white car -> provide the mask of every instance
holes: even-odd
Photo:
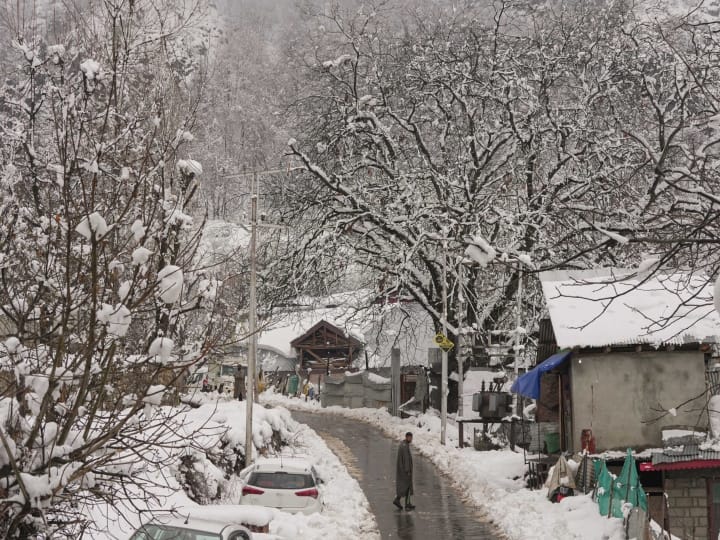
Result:
[[[155,518],[143,525],[131,536],[129,540],[252,540],[253,535],[247,528],[238,524],[229,524],[224,521],[207,520],[194,517],[185,518],[168,516]]]
[[[307,460],[295,458],[274,458],[259,461],[242,471],[240,475],[243,481],[242,494],[239,504],[258,505],[274,508],[292,513],[312,514],[321,511],[323,506],[322,498],[319,485],[322,483],[313,467]]]

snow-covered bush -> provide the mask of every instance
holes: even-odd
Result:
[[[184,414],[189,423],[203,424],[218,429],[214,444],[207,444],[204,452],[193,452],[181,456],[176,468],[178,480],[189,497],[196,502],[203,504],[222,502],[227,495],[228,485],[233,477],[245,468],[246,463],[244,443],[245,429],[245,403],[226,399],[215,394],[217,401],[210,401]],[[256,406],[253,410],[254,423],[253,428],[254,454],[276,454],[290,442],[292,419],[286,409],[267,409]],[[211,419],[206,424],[204,419]]]

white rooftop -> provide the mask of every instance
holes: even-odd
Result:
[[[389,367],[392,347],[401,350],[401,365],[426,365],[429,348],[438,348],[433,339],[435,332],[431,319],[416,303],[401,303],[378,305],[371,303],[372,293],[366,289],[322,298],[299,299],[298,305],[284,313],[278,313],[270,322],[260,324],[262,328],[258,338],[258,347],[274,352],[286,358],[294,358],[295,354],[291,342],[304,334],[317,323],[324,320],[339,328],[348,336],[352,336],[363,343],[371,367]],[[364,354],[360,362],[364,364]]]
[[[354,337],[362,341],[362,318],[358,316],[358,310],[351,306],[328,308],[323,307],[302,309],[287,312],[278,316],[272,321],[262,328],[258,338],[258,347],[273,351],[287,358],[294,358],[295,354],[290,342],[306,333],[316,324],[323,320],[339,328],[348,336]]]
[[[659,272],[655,275],[627,269],[607,268],[591,270],[549,271],[540,273],[540,279],[558,345],[562,348],[583,347],[597,347],[613,345],[648,344],[654,345],[700,342],[720,342],[720,318],[713,306],[713,285],[706,276],[698,274]]]

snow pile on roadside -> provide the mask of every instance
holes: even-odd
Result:
[[[181,507],[192,507],[198,505],[190,497],[189,492],[199,502],[209,502],[228,490],[228,475],[243,468],[245,452],[245,402],[218,400],[193,408],[183,405],[179,407],[157,407],[149,405],[146,413],[165,419],[162,426],[159,421],[150,423],[154,428],[143,431],[143,437],[150,441],[158,439],[159,443],[151,446],[152,455],[141,461],[127,449],[127,467],[116,472],[131,475],[136,482],[144,485],[145,493],[137,486],[131,486],[128,501],[117,501],[117,507],[89,506],[87,512],[92,515],[95,527],[92,538],[125,538],[156,511],[168,512]],[[258,406],[253,409],[253,453],[257,455],[267,452],[282,441],[290,443],[296,424],[286,409],[268,409]],[[173,437],[158,438],[167,431],[167,424],[172,425]],[[141,466],[147,462],[155,464],[152,468]]]
[[[295,431],[290,446],[283,449],[282,455],[290,457],[302,457],[312,463],[323,482],[320,488],[324,504],[323,513],[308,515],[293,515],[277,513],[270,525],[270,532],[280,538],[286,539],[304,538],[351,539],[360,538],[369,540],[380,539],[375,520],[365,496],[357,481],[351,477],[346,468],[320,437],[311,428],[294,422]],[[287,410],[279,409],[288,414]]]
[[[273,509],[237,505],[241,488],[238,476],[231,475],[227,480],[225,471],[207,459],[214,452],[222,454],[243,445],[245,434],[245,402],[221,399],[214,402],[210,401],[198,408],[183,410],[179,419],[189,438],[185,453],[196,458],[194,466],[212,490],[220,487],[223,496],[220,504],[200,505],[189,498],[179,480],[180,464],[177,459],[163,460],[167,465],[162,469],[153,473],[143,472],[137,478],[145,483],[150,496],[134,488],[129,499],[116,508],[97,505],[87,509],[97,526],[92,535],[99,540],[126,539],[139,526],[156,515],[162,516],[172,511],[235,523],[240,522],[258,524],[270,522],[270,535],[255,534],[253,538],[282,540],[307,537],[318,538],[379,538],[374,520],[363,492],[338,459],[312,430],[294,421],[287,410],[279,407],[268,409],[258,405],[253,408],[253,440],[256,454],[273,454],[271,440],[274,433],[279,433],[281,438],[287,445],[282,450],[283,455],[307,455],[324,481],[322,489],[327,506],[322,513],[308,516],[290,514]],[[161,447],[157,447],[158,459],[164,451]]]
[[[321,414],[338,414],[375,425],[388,435],[400,439],[408,430],[414,433],[413,447],[432,461],[442,471],[450,476],[462,489],[502,530],[511,539],[518,540],[542,538],[553,538],[559,540],[620,540],[625,538],[621,520],[602,517],[590,496],[565,497],[559,504],[550,503],[546,496],[546,490],[532,491],[524,488],[523,475],[525,466],[522,454],[507,450],[479,452],[471,448],[457,449],[457,432],[451,429],[447,431],[447,446],[440,445],[440,422],[437,416],[430,414],[404,419],[390,416],[385,409],[349,409],[338,407],[321,408],[317,402],[306,402],[267,391],[260,395],[261,402],[291,409],[308,410]]]

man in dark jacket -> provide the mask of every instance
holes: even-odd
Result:
[[[410,451],[410,446],[413,436],[411,432],[405,434],[405,439],[400,443],[397,456],[396,475],[396,496],[392,503],[399,509],[402,509],[400,499],[405,497],[405,510],[412,510],[416,507],[411,504],[411,495],[413,495],[413,468],[412,457]]]
[[[240,401],[242,401],[242,393],[244,385],[244,377],[245,379],[244,370],[238,365],[234,374],[234,397]]]

